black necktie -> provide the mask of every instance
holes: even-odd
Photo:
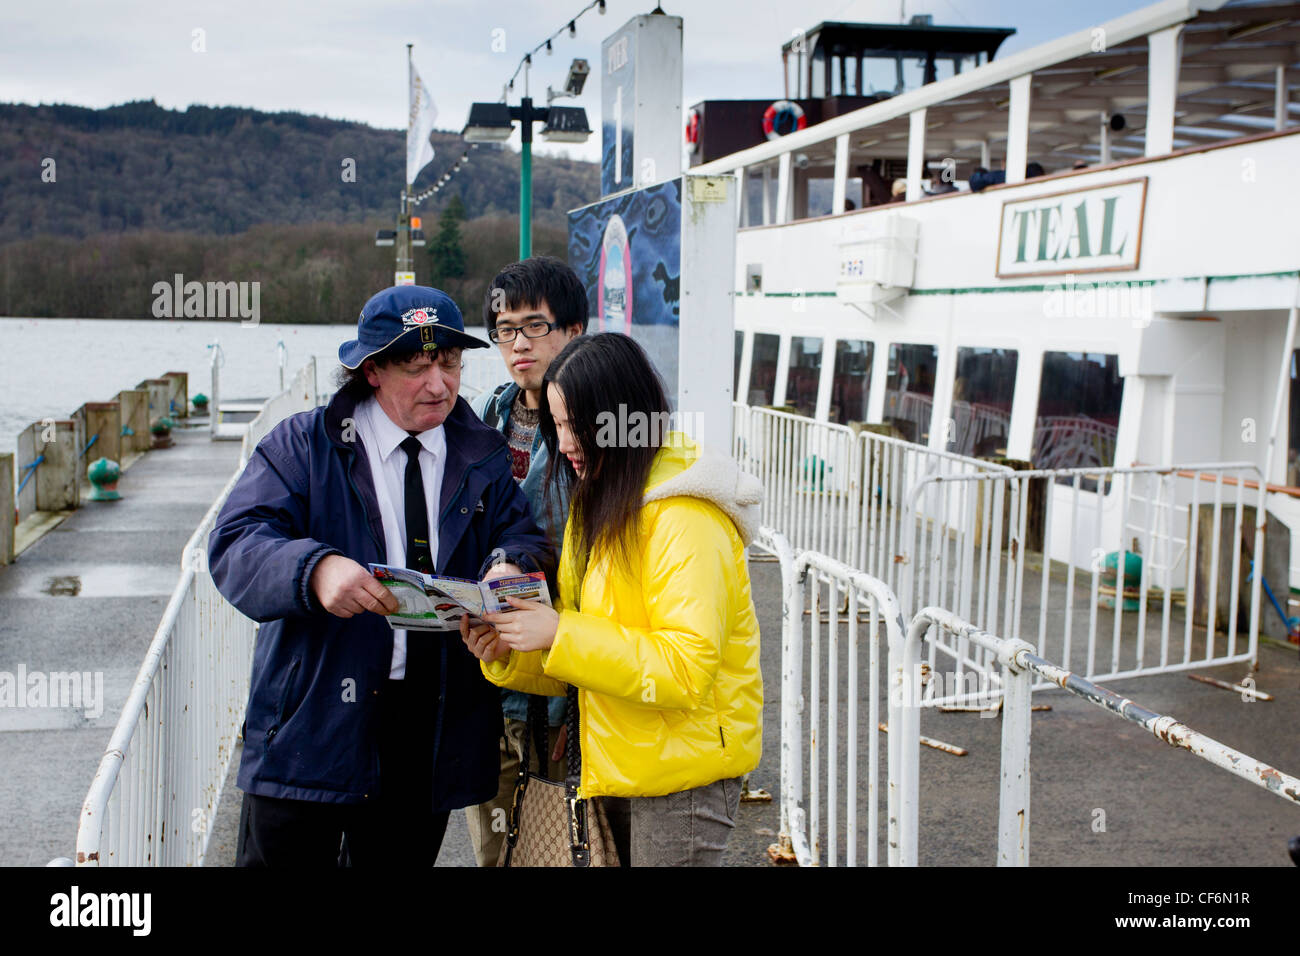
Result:
[[[418,459],[422,446],[416,437],[407,437],[400,446],[408,457],[405,471],[404,498],[406,537],[406,564],[408,568],[424,573],[432,573],[434,569],[429,542],[429,529],[424,485]]]
[[[416,437],[407,437],[400,446],[407,456],[404,481],[404,500],[406,539],[406,566],[422,573],[432,573],[434,569],[429,541],[429,528],[424,484],[418,459],[422,446]],[[426,677],[429,672],[431,643],[428,634],[408,632],[407,645],[406,680]]]

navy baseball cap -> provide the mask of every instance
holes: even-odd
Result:
[[[340,362],[349,369],[359,368],[362,362],[389,347],[405,336],[411,336],[410,345],[422,344],[423,350],[432,351],[439,347],[490,348],[490,343],[466,334],[461,313],[453,300],[442,291],[429,287],[411,285],[390,287],[376,294],[365,304],[358,319],[357,338],[340,346],[338,353]]]

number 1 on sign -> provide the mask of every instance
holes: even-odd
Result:
[[[616,88],[613,112],[615,131],[614,182],[618,185],[621,181],[622,155],[622,95],[623,89],[621,85]]]

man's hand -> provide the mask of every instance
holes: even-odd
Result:
[[[323,608],[332,615],[346,619],[368,611],[384,615],[398,611],[399,605],[392,593],[358,562],[339,554],[331,554],[320,560],[314,569],[308,584]]]
[[[484,614],[484,620],[495,627],[499,634],[499,639],[512,649],[526,652],[550,648],[554,640],[558,624],[558,613],[551,607],[542,603],[523,600],[508,595],[504,598],[516,611]]]
[[[509,654],[511,649],[499,637],[494,628],[486,624],[481,624],[470,627],[469,618],[466,614],[460,618],[459,625],[462,639],[472,654],[483,662],[490,663]]]
[[[516,576],[526,573],[515,564],[507,562],[502,562],[491,567],[487,574],[483,577],[482,581],[489,581],[505,577]]]

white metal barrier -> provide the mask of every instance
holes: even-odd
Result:
[[[182,555],[180,575],[83,804],[76,841],[78,866],[149,866],[202,865],[248,697],[256,625],[227,602],[216,589],[207,566],[207,540],[217,517],[257,441],[285,416],[316,405],[314,359],[296,374],[290,388],[268,401],[248,428],[241,464],[189,540]]]
[[[896,559],[909,489],[928,476],[1012,473],[1008,467],[933,449],[911,442],[812,419],[792,413],[734,403],[733,408],[733,454],[742,469],[758,477],[763,484],[762,523],[781,531],[796,549],[820,552],[897,587]]]
[[[202,864],[247,699],[256,624],[236,611],[216,590],[207,567],[207,539],[221,507],[239,475],[237,471],[186,544],[180,576],[84,801],[77,834],[77,864],[91,866],[169,866]]]
[[[931,475],[911,489],[896,552],[899,564],[898,592],[905,615],[924,605],[948,608],[987,631],[1036,642],[1036,652],[1092,679],[1114,679],[1255,660],[1260,609],[1260,574],[1243,590],[1243,574],[1252,556],[1263,553],[1263,532],[1246,517],[1247,481],[1259,473],[1249,462],[1160,466]],[[952,659],[959,687],[966,667],[982,672],[993,695],[1000,680],[988,649],[936,640],[930,644],[930,667],[937,667],[937,651]],[[936,704],[988,703],[989,692],[934,700]],[[1239,610],[1250,609],[1244,641],[1239,635]]]
[[[1020,639],[995,637],[946,610],[927,606],[913,618],[896,658],[891,644],[891,709],[895,714],[889,735],[891,788],[897,783],[900,792],[899,807],[905,818],[900,824],[900,861],[915,862],[919,804],[919,713],[925,686],[919,661],[920,643],[934,625],[950,636],[948,644],[958,640],[983,648],[1002,668],[1003,700],[997,865],[1028,866],[1031,828],[1030,765],[1031,703],[1034,677],[1044,686],[1060,688],[1145,729],[1156,738],[1197,755],[1204,760],[1270,792],[1293,805],[1300,806],[1300,778],[1279,771],[1188,727],[1171,716],[1159,714],[1046,660],[1034,653],[1034,647]]]
[[[247,461],[259,442],[277,424],[290,415],[315,408],[317,399],[316,366],[315,358],[311,357],[304,366],[295,373],[289,387],[266,401],[256,416],[246,425],[241,452],[241,465]]]
[[[783,536],[765,528],[760,542],[781,562],[783,597],[781,706],[780,837],[783,854],[801,865],[839,864],[842,839],[847,865],[857,865],[863,844],[867,866],[878,864],[880,792],[879,724],[882,690],[880,640],[889,641],[893,657],[903,646],[903,624],[894,595],[882,582],[821,554],[806,551],[796,556]],[[889,862],[898,864],[899,822],[910,818],[897,807],[898,796],[891,784],[886,795]],[[868,733],[867,766],[859,772],[859,722],[864,703]],[[860,824],[860,798],[865,796],[865,829]],[[866,667],[861,667],[860,654],[865,643]],[[807,658],[808,690],[805,696],[805,651]],[[805,636],[805,607],[810,611]],[[827,704],[823,718],[823,685]]]

